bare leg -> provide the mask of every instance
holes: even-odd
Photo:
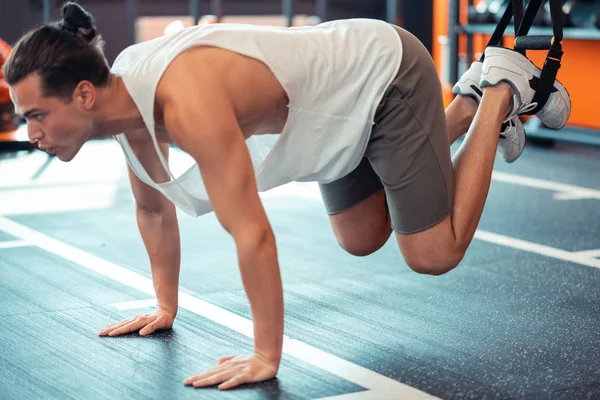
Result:
[[[446,109],[446,115],[449,139],[450,144],[452,144],[459,138],[468,131],[475,116],[478,106],[477,102],[470,97],[464,96],[457,96]]]
[[[454,190],[454,207],[452,215],[439,224],[425,231],[412,235],[396,234],[398,243],[406,261],[411,267],[419,272],[434,274],[442,274],[455,267],[461,260],[473,237],[482,214],[489,189],[501,124],[511,107],[512,88],[506,82],[496,86],[485,89],[482,101],[464,141],[453,160],[455,185]],[[453,126],[451,134],[457,134],[461,119],[460,114],[450,111],[450,117],[459,120]]]
[[[466,246],[472,239],[482,213],[489,189],[496,151],[502,122],[511,109],[512,99],[512,89],[508,83],[486,89],[472,126],[469,130],[465,141],[456,154],[453,160],[455,177],[455,186],[454,209],[452,224],[457,242]]]
[[[425,231],[410,235],[395,234],[405,259],[411,268],[421,273],[438,274],[446,272],[454,267],[462,258],[472,238],[482,213],[488,190],[502,121],[509,109],[511,90],[510,85],[500,85],[486,89],[486,102],[478,106],[474,99],[458,95],[446,110],[447,125],[450,142],[454,141],[468,131],[466,138],[455,155],[453,162],[455,179],[453,215],[437,225]],[[384,191],[381,190],[362,202],[347,210],[329,217],[333,229],[340,245],[351,254],[362,256],[375,252],[384,244],[392,231]]]

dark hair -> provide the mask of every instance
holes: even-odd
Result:
[[[15,85],[33,73],[39,74],[42,80],[42,96],[60,97],[65,102],[70,102],[74,90],[80,81],[87,80],[97,86],[105,86],[108,82],[110,75],[110,70],[103,52],[103,42],[101,36],[97,35],[92,16],[78,4],[73,2],[68,2],[63,7],[63,19],[33,30],[24,35],[15,45],[4,66],[5,80],[10,87]]]

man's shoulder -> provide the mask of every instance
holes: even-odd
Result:
[[[222,82],[223,72],[216,68],[212,62],[207,59],[215,57],[209,55],[205,56],[199,53],[205,51],[219,51],[219,49],[207,48],[190,48],[180,54],[172,60],[165,69],[157,85],[157,96],[170,96],[200,91],[206,93],[216,89],[216,88],[223,89],[219,86],[219,82]]]
[[[142,61],[147,59],[149,55],[153,53],[156,48],[160,46],[161,42],[160,38],[150,40],[138,43],[129,46],[120,52],[113,63],[111,69],[114,71],[118,70],[121,71],[127,71],[137,65]]]

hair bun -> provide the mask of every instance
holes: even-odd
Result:
[[[68,2],[63,7],[63,21],[60,23],[62,28],[84,39],[89,42],[96,36],[96,30],[93,21],[92,15],[85,10],[82,6],[74,2]]]

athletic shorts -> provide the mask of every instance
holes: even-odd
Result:
[[[345,177],[333,182],[319,185],[328,214],[333,215],[349,209],[384,188],[392,226],[395,232],[407,234],[423,231],[441,222],[451,213],[453,204],[453,170],[441,86],[435,65],[428,51],[418,39],[404,29],[394,26],[399,33],[403,47],[403,59],[396,77],[386,91],[376,111],[374,125],[363,160],[357,168]]]

